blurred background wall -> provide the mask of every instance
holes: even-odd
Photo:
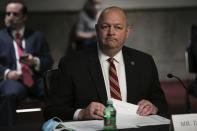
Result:
[[[146,52],[150,54],[154,57],[158,69],[160,80],[163,81],[169,80],[165,77],[169,73],[174,73],[182,79],[193,79],[195,74],[190,74],[186,71],[185,60],[185,51],[186,47],[190,44],[190,30],[192,24],[197,24],[197,0],[103,0],[103,8],[114,5],[121,7],[125,10],[128,16],[128,22],[132,27],[132,31],[130,36],[126,44],[127,46]],[[77,16],[83,5],[85,0],[40,0],[21,0],[25,2],[29,9],[29,18],[27,24],[31,28],[39,30],[45,33],[48,42],[54,59],[55,63],[53,68],[57,68],[58,62],[61,57],[65,54],[68,45],[69,35],[71,29],[77,19]],[[3,28],[4,16],[4,12],[5,4],[7,0],[0,0],[0,29]]]

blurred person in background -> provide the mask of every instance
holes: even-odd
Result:
[[[25,26],[25,23],[28,17],[27,14],[28,13],[27,8],[22,2],[16,1],[9,1],[6,6],[5,15],[5,24],[6,28],[0,30],[0,74],[1,78],[0,83],[0,125],[6,125],[10,126],[14,124],[16,119],[16,109],[17,107],[23,99],[29,96],[33,96],[40,99],[44,99],[44,93],[43,72],[51,68],[53,64],[52,58],[50,54],[49,48],[43,33],[36,31],[30,29]]]
[[[70,46],[67,51],[69,52],[71,50],[78,50],[76,51],[87,48],[92,45],[94,45],[97,43],[97,39],[95,29],[95,25],[97,22],[99,15],[101,11],[101,8],[102,0],[87,0],[86,3],[85,3],[82,11],[80,11],[77,21],[76,25],[74,25],[75,27],[73,30],[72,36],[70,36],[72,39],[69,44],[70,44]],[[73,43],[71,42],[74,41]]]

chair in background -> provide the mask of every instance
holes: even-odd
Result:
[[[37,122],[43,122],[44,120],[42,116],[43,109],[44,105],[44,101],[42,100],[41,100],[34,98],[29,97],[27,98],[21,102],[17,108],[16,113],[16,124],[34,123]]]
[[[35,97],[29,96],[23,100],[19,105],[17,108],[16,113],[16,124],[20,124],[31,123],[43,122],[44,120],[42,116],[44,105],[44,101],[46,100],[37,98]]]
[[[44,105],[45,101],[44,100],[40,100],[36,98],[29,97],[22,101],[16,110],[17,116],[16,124],[33,123],[38,122],[44,122],[44,118],[42,117]],[[51,85],[56,76],[57,72],[57,69],[51,69],[53,70],[49,70],[44,73],[44,78],[45,90],[45,94],[47,98],[48,94],[48,93],[51,87]]]
[[[50,89],[51,89],[51,86],[54,81],[55,80],[57,75],[58,69],[52,69],[47,71],[46,70],[44,79],[45,89],[45,93],[46,97],[48,97]]]
[[[68,38],[68,45],[66,51],[65,50],[65,55],[69,55],[75,52],[76,51],[78,47],[77,48],[76,37],[76,31],[75,33],[76,28],[76,24],[72,25],[72,26],[69,33]]]

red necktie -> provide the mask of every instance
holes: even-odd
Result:
[[[110,89],[110,93],[112,98],[119,100],[122,100],[120,90],[118,79],[117,75],[116,68],[113,62],[114,59],[113,58],[109,58],[108,61],[110,63],[109,74]]]
[[[34,83],[30,70],[28,66],[22,63],[20,63],[22,71],[23,81],[24,85],[26,85],[28,87],[32,87],[32,86]],[[20,48],[22,47],[20,34],[18,33],[16,34],[16,38],[18,53],[19,57],[23,55],[24,55],[24,50]],[[18,45],[21,44],[21,47]]]

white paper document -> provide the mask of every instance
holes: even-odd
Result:
[[[138,128],[143,126],[154,125],[158,125],[169,124],[170,122],[171,121],[163,117],[161,117],[157,115],[146,116],[142,117],[143,116],[129,115],[124,115],[118,119],[116,124],[118,129],[133,128]],[[94,131],[103,130],[104,122],[103,120],[91,120],[87,121],[80,121],[68,122],[64,122],[63,124],[65,127],[70,128],[76,131]]]
[[[116,109],[117,112],[116,123],[118,129],[131,128],[136,128],[144,126],[153,125],[157,125],[170,124],[170,120],[160,116],[156,115],[144,116],[140,116],[136,114],[138,107],[137,105],[132,104],[125,102],[120,101],[113,99],[113,105]],[[65,127],[73,129],[77,131],[92,131],[103,130],[104,122],[104,120],[91,120],[87,121],[80,121],[68,122],[64,122],[63,124]]]
[[[117,114],[124,114],[137,115],[137,112],[136,114],[138,107],[138,105],[133,104],[118,100],[114,99],[111,99],[113,103],[114,108],[115,107]]]
[[[117,128],[119,129],[130,128],[138,128],[143,126],[154,125],[159,125],[170,124],[170,120],[160,116],[156,115],[144,116],[135,115],[131,115],[121,114],[123,115],[119,115],[119,116],[116,123],[117,124]]]

